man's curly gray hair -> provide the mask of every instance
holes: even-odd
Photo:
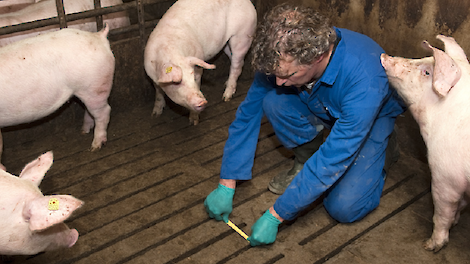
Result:
[[[269,12],[265,14],[263,22],[258,25],[252,48],[253,55],[252,64],[254,68],[269,74],[274,73],[279,65],[279,60],[281,55],[291,55],[300,65],[309,64],[321,55],[329,50],[330,45],[336,41],[337,36],[335,30],[330,24],[328,19],[312,9],[313,8],[298,6],[292,6],[288,4],[282,4],[275,7]]]

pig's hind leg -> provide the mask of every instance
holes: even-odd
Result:
[[[247,35],[235,35],[229,40],[228,45],[225,46],[224,51],[228,56],[230,58],[231,62],[229,77],[226,83],[226,87],[222,99],[228,102],[236,91],[237,81],[242,72],[245,57],[251,45],[252,38]]]
[[[425,249],[436,252],[443,248],[449,242],[449,229],[455,224],[456,224],[460,215],[460,211],[465,207],[466,203],[464,200],[462,201],[465,190],[461,188],[466,185],[455,186],[455,179],[451,179],[443,177],[437,177],[433,174],[432,179],[432,194],[434,206],[434,213],[433,220],[434,226],[432,236],[424,244]]]
[[[462,210],[466,207],[468,203],[465,196],[466,195],[462,195],[461,200],[459,202],[458,208],[456,212],[455,217],[453,224],[453,226],[458,224],[457,223],[459,222],[460,218],[460,214]]]
[[[79,93],[75,95],[84,103],[86,109],[82,129],[82,133],[89,133],[94,126],[94,138],[91,147],[90,151],[95,151],[101,148],[101,146],[105,144],[107,140],[107,129],[110,118],[111,107],[109,105],[107,101],[112,85],[112,80],[111,83],[103,85],[103,89],[93,89],[97,92],[91,92],[91,94],[81,94]]]

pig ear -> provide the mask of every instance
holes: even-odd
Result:
[[[215,69],[216,67],[215,65],[211,64],[208,63],[198,58],[194,57],[187,57],[188,61],[191,64],[189,65],[197,66],[201,67],[205,69]]]
[[[26,165],[21,172],[19,176],[20,178],[32,181],[34,183],[35,183],[38,187],[41,182],[45,174],[49,169],[51,166],[53,162],[53,155],[52,150],[48,152],[43,154],[36,159]]]
[[[82,201],[75,198],[69,195],[53,195],[51,196],[45,196],[33,200],[26,205],[23,211],[23,217],[29,222],[30,230],[33,231],[37,231],[45,229],[53,225],[60,223],[64,221],[71,215],[73,211],[80,207],[83,203]]]
[[[454,38],[445,36],[443,35],[437,35],[436,38],[443,42],[445,46],[445,52],[451,57],[455,60],[460,60],[464,62],[467,62],[467,57],[464,51],[461,47],[455,40]]]
[[[433,74],[433,90],[441,96],[446,96],[447,94],[454,86],[459,80],[461,76],[461,69],[450,56],[441,50],[431,46],[426,40],[422,43],[424,48],[432,50],[434,59],[435,60]]]
[[[182,80],[182,71],[181,67],[171,64],[163,64],[158,70],[160,73],[157,80],[157,83],[180,83]]]

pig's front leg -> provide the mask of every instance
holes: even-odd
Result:
[[[458,213],[460,199],[464,191],[457,188],[450,183],[451,181],[449,178],[433,176],[432,181],[432,194],[434,205],[434,213],[433,220],[434,226],[432,236],[424,244],[425,249],[436,252],[443,248],[449,242],[449,230],[456,219],[455,218]]]
[[[194,111],[191,111],[190,109],[189,120],[190,125],[197,125],[199,122],[199,113]]]
[[[161,115],[165,106],[166,103],[165,100],[163,93],[161,89],[158,85],[154,83],[155,91],[156,91],[156,95],[154,107],[152,112],[152,116],[156,116],[157,117]]]

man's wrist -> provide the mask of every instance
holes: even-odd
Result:
[[[225,186],[229,188],[235,189],[236,187],[236,180],[230,179],[220,179],[219,182],[220,184]]]
[[[282,222],[285,220],[281,217],[280,217],[274,209],[272,205],[269,209],[269,212],[276,218],[281,222]]]

